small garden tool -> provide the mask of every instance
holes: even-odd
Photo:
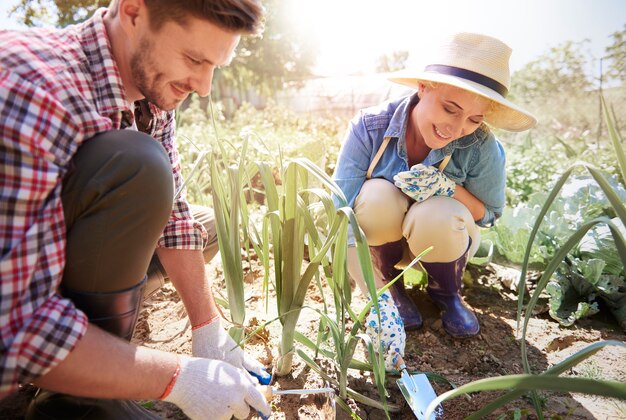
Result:
[[[263,393],[267,400],[271,400],[274,395],[295,395],[318,394],[324,394],[326,393],[334,395],[334,388],[301,389],[289,389],[287,390],[274,388],[270,386],[261,386],[262,390],[260,391]]]
[[[428,379],[425,374],[410,374],[402,357],[398,354],[396,366],[401,373],[401,377],[396,382],[407,402],[418,420],[426,420],[425,414],[428,406],[437,396]],[[440,404],[433,413],[427,420],[435,420],[439,418],[443,418],[443,409]]]

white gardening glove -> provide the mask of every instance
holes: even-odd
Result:
[[[170,392],[163,400],[176,404],[191,419],[206,419],[229,420],[233,416],[239,419],[245,419],[250,415],[250,407],[268,417],[271,413],[271,408],[258,386],[258,382],[246,372],[222,361],[183,356],[179,356],[180,369]]]
[[[372,339],[376,349],[380,348],[379,343],[379,338],[385,352],[385,368],[389,371],[395,369],[397,363],[398,355],[404,356],[406,340],[406,334],[402,319],[390,293],[387,291],[382,293],[378,299],[378,304],[380,312],[380,325],[379,327],[377,312],[373,305],[366,319],[366,332]]]
[[[263,365],[243,351],[221,325],[219,316],[213,321],[205,325],[192,329],[192,356],[210,359],[222,360],[238,368],[246,370],[259,378],[265,386],[270,380],[266,381],[262,378],[270,379],[270,374],[266,372]]]
[[[421,202],[434,195],[446,196],[450,197],[454,194],[456,185],[454,181],[449,178],[435,167],[422,164],[416,164],[408,171],[404,171],[399,173],[394,176],[395,185],[403,192],[417,202]]]

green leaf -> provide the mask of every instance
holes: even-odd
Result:
[[[510,375],[483,379],[471,382],[453,390],[447,392],[439,396],[428,405],[425,417],[429,418],[439,404],[444,401],[466,393],[481,391],[504,390],[512,389],[519,390],[547,390],[565,392],[575,392],[602,396],[621,399],[626,399],[626,383],[611,381],[602,381],[584,378],[579,378],[561,377],[553,375],[535,375],[521,374],[519,375]]]
[[[605,120],[609,132],[609,136],[615,150],[616,155],[619,166],[621,172],[622,180],[625,184],[624,185],[626,188],[626,154],[623,149],[621,144],[621,140],[614,120],[609,112],[606,102],[603,96],[601,96],[602,106],[604,113]]]

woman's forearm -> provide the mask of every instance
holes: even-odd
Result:
[[[479,221],[484,217],[485,213],[485,205],[477,198],[463,187],[459,185],[456,185],[455,192],[452,198],[454,198],[466,206],[470,212],[474,220],[475,221]]]

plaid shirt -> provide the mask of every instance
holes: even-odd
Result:
[[[103,20],[106,9],[101,9],[85,23],[60,30],[41,29],[25,31],[0,31],[0,242],[2,250],[0,264],[0,399],[15,390],[18,384],[27,382],[45,373],[63,360],[86,332],[87,317],[57,293],[65,263],[65,228],[61,198],[62,179],[72,158],[82,143],[98,133],[133,126],[134,118],[124,92],[120,75],[113,58]],[[183,193],[173,205],[172,215],[157,246],[186,249],[201,249],[206,236],[203,226],[193,220]],[[175,124],[173,112],[164,112],[150,104],[151,123],[146,132],[163,145],[171,161],[176,191],[182,184],[179,159],[174,140]]]

